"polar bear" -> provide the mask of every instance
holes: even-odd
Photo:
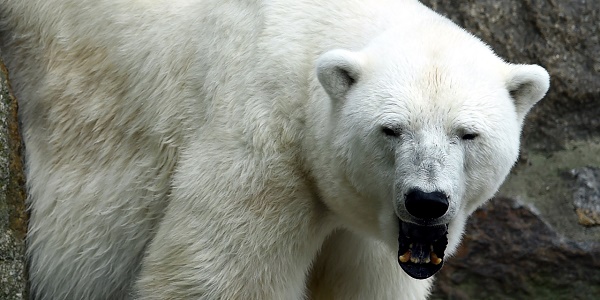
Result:
[[[499,58],[484,43],[414,0],[269,0],[32,0],[26,1],[0,0],[0,44],[19,103],[26,154],[26,175],[31,216],[27,241],[32,296],[36,299],[425,299],[429,293],[433,276],[457,248],[467,216],[495,193],[518,156],[520,130],[528,110],[547,93],[550,77],[540,66],[510,64]]]

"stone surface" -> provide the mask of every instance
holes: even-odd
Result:
[[[579,224],[586,226],[593,226],[600,225],[600,168],[586,167],[572,170],[571,173],[575,177],[574,206],[579,219]]]
[[[600,242],[578,242],[560,235],[539,217],[534,208],[511,199],[497,198],[491,203],[478,211],[469,221],[464,240],[456,255],[450,259],[437,279],[437,290],[433,299],[529,299],[596,299],[600,293]]]
[[[514,0],[501,1],[491,0],[422,0],[427,5],[447,16],[491,45],[500,56],[514,63],[535,63],[546,67],[551,76],[551,88],[546,98],[535,107],[527,118],[524,130],[521,157],[498,196],[471,218],[464,243],[456,258],[450,259],[439,276],[434,299],[599,299],[600,270],[598,263],[600,232],[597,198],[598,176],[596,172],[600,166],[600,54],[600,1]]]
[[[24,241],[27,217],[25,207],[24,179],[22,169],[22,161],[20,156],[21,144],[17,126],[17,103],[10,91],[7,72],[4,66],[0,60],[0,299],[14,300],[21,299],[27,299],[27,292],[25,254],[25,245]]]

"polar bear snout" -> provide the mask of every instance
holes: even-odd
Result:
[[[405,207],[409,214],[416,218],[423,219],[436,219],[441,217],[448,211],[449,205],[448,196],[444,193],[439,191],[429,192],[424,192],[419,189],[413,189],[405,196]]]

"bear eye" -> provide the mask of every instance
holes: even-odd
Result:
[[[381,130],[386,136],[395,138],[400,136],[400,131],[399,129],[395,129],[388,126],[383,126],[382,125]]]
[[[478,134],[474,133],[468,133],[461,136],[462,140],[473,140],[478,137]]]

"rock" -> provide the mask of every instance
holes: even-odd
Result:
[[[0,299],[14,300],[21,299],[27,299],[27,283],[26,279],[25,246],[24,238],[26,233],[27,214],[25,208],[24,178],[22,170],[22,162],[20,154],[21,148],[21,142],[17,126],[17,103],[10,91],[7,72],[4,66],[0,60]]]
[[[583,168],[575,169],[571,171],[575,178],[574,205],[581,225],[588,226],[600,225],[600,168],[585,167]]]
[[[469,220],[465,237],[456,255],[448,260],[437,280],[437,289],[432,299],[592,299],[600,294],[600,242],[579,242],[560,235],[541,218],[532,207],[507,198],[497,198],[481,209]]]

